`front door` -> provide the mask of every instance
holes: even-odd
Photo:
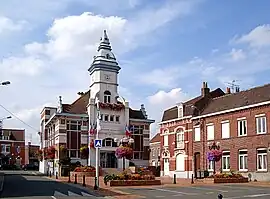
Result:
[[[169,158],[165,158],[164,161],[164,176],[168,176],[169,174]]]
[[[107,151],[109,152],[101,152],[100,155],[100,164],[102,168],[117,168],[117,158],[115,156],[115,152]]]
[[[201,170],[200,165],[200,153],[195,153],[194,169],[195,171],[195,178],[199,178],[201,176],[198,176],[198,171],[200,171]]]

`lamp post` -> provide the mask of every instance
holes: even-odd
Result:
[[[6,86],[12,83],[9,81],[3,81],[5,82],[0,82],[0,85]]]
[[[1,118],[0,121],[0,131],[3,127],[3,121],[9,119],[13,118],[11,117],[13,116],[6,116],[8,117]]]
[[[134,143],[134,139],[130,137],[126,137],[128,136],[124,137],[121,139],[120,140],[117,138],[114,139],[114,142],[118,143],[118,146],[122,146],[125,147],[129,145]],[[126,160],[125,156],[122,157],[123,165],[123,171],[125,171],[125,166],[126,168],[125,163],[125,158]]]
[[[97,122],[96,137],[97,141],[99,138],[99,131],[101,130],[100,121],[101,118],[99,117],[101,116],[100,112],[99,101],[98,97],[95,98],[95,103],[97,107],[97,113],[96,122]],[[95,184],[94,189],[97,190],[99,186],[99,149],[97,146],[96,151],[96,169]],[[90,154],[90,149],[89,152]]]
[[[212,143],[208,143],[208,147],[210,151],[214,151],[215,150],[219,151],[220,149],[220,143],[218,142],[214,142]],[[215,158],[217,158],[216,156],[213,161],[213,174],[215,174],[215,167],[216,161],[219,161]]]

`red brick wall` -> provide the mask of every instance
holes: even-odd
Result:
[[[265,106],[263,107],[257,108],[235,112],[221,115],[217,116],[209,117],[201,121],[202,122],[201,129],[201,142],[194,142],[193,149],[193,154],[196,152],[200,152],[201,156],[201,168],[207,169],[206,153],[208,152],[207,141],[206,123],[213,123],[215,130],[215,141],[220,142],[221,150],[226,150],[230,151],[230,165],[232,170],[238,170],[238,151],[241,149],[248,149],[248,170],[251,172],[256,170],[256,164],[257,160],[256,155],[256,148],[268,148],[270,145],[270,106]],[[259,135],[256,134],[256,120],[255,116],[260,114],[266,114],[267,126],[267,134]],[[237,119],[242,117],[246,117],[247,123],[247,136],[238,137],[237,123]],[[225,120],[229,120],[230,124],[230,139],[222,139],[221,134],[221,121]],[[220,160],[216,165],[217,172],[221,166],[221,161]],[[269,158],[268,159],[268,166],[269,164]],[[192,135],[194,136],[194,130]]]
[[[19,156],[20,156],[22,160],[21,161],[22,166],[24,163],[25,165],[25,142],[19,142],[1,141],[0,143],[0,149],[2,149],[2,146],[1,145],[6,144],[10,144],[11,148],[10,146],[11,150],[10,155],[14,154],[13,155],[13,157],[16,158]],[[20,151],[21,152],[17,153],[17,147],[20,146]]]

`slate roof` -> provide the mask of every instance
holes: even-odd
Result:
[[[150,141],[150,143],[160,142],[161,140],[160,134],[158,132]]]
[[[192,106],[196,106],[197,108],[197,109],[201,110],[203,109],[206,102],[205,101],[205,97],[201,96],[197,96],[197,97],[191,99],[183,103],[184,109],[183,113],[185,117],[186,116],[189,116],[194,114],[194,107]],[[177,106],[175,106],[171,108],[164,111],[162,119],[162,121],[166,121],[178,118],[178,110]],[[218,88],[211,92],[210,93],[210,98],[213,98],[224,95],[224,92],[219,88]],[[207,99],[209,99],[208,97]]]
[[[223,96],[211,99],[209,104],[208,105],[201,113],[201,115],[205,115],[208,114],[227,110],[241,107],[255,104],[267,101],[270,101],[270,84],[268,84],[261,86],[252,88],[248,90],[242,91],[237,93],[227,94]]]

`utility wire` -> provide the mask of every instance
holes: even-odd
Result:
[[[32,126],[22,120],[13,113],[6,108],[2,105],[0,103],[0,107],[1,107],[10,114],[18,120],[30,128],[36,132],[39,132],[39,130],[38,130]]]

